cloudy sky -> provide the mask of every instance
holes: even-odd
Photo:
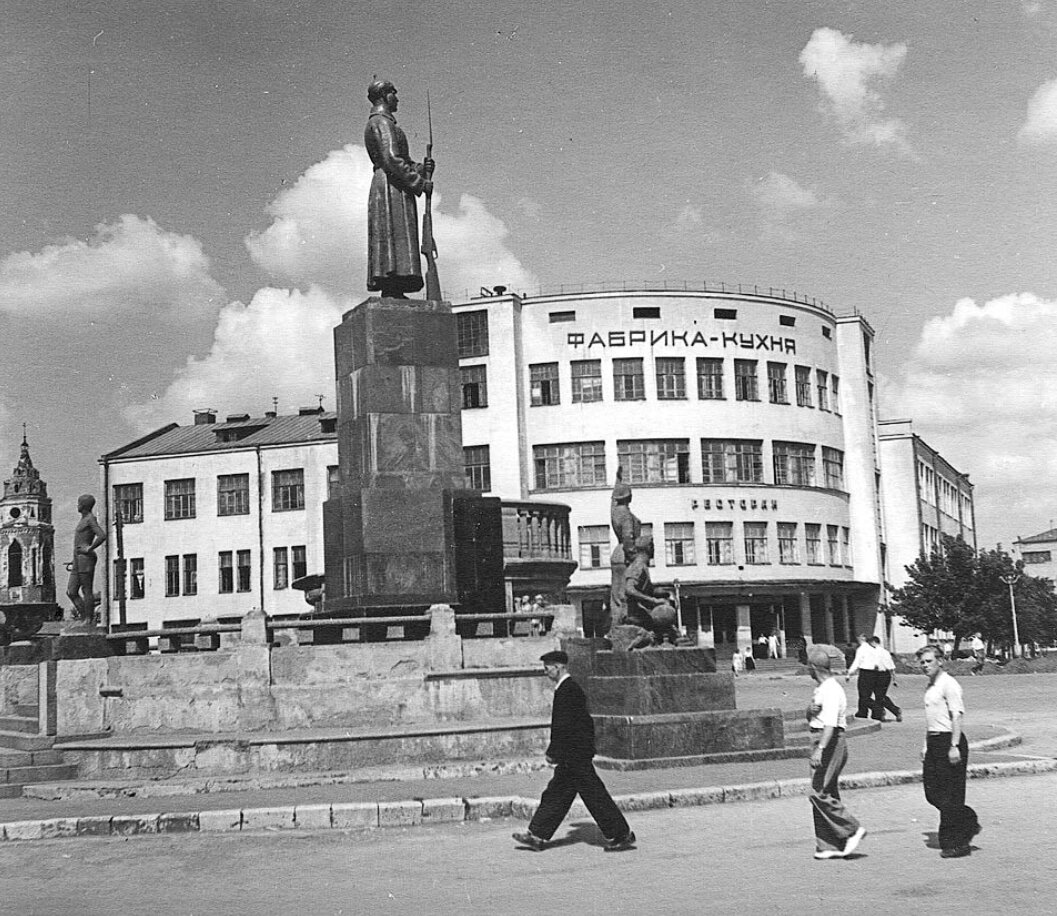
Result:
[[[821,298],[839,313],[858,308],[876,328],[886,417],[913,416],[917,432],[973,477],[984,544],[1036,533],[1057,519],[1057,261],[1052,252],[1057,236],[1057,3],[980,0],[759,3],[676,0],[647,8],[630,0],[584,3],[220,0],[55,2],[9,0],[0,37],[0,462],[14,465],[23,421],[62,518],[72,518],[78,493],[99,491],[97,456],[167,422],[190,423],[193,407],[253,413],[333,401],[331,330],[342,312],[364,296],[365,202],[370,167],[362,147],[366,86],[375,74],[392,78],[401,91],[400,119],[419,158],[425,144],[425,90],[432,94],[437,170],[436,231],[448,298],[497,282],[524,292],[560,283],[649,280],[759,282]]]

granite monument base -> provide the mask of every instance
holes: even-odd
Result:
[[[688,765],[750,758],[760,754],[781,756],[785,753],[783,716],[780,709],[736,710],[734,679],[731,673],[717,673],[713,654],[702,648],[654,648],[627,652],[612,650],[607,639],[570,638],[561,641],[570,658],[570,673],[578,679],[587,694],[596,728],[597,764],[603,768],[626,769]]]

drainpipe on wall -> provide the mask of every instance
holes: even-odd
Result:
[[[258,483],[258,583],[259,605],[260,610],[267,615],[264,600],[264,536],[263,529],[264,495],[264,486],[265,482],[263,478],[261,448],[258,444],[255,448],[257,465]]]
[[[111,554],[109,537],[111,521],[111,507],[109,477],[109,462],[104,458],[102,462],[103,472],[103,498],[104,530],[108,536],[104,543],[105,559],[102,578],[102,591],[100,607],[100,624],[105,633],[109,631],[111,615],[111,584],[110,580]],[[59,590],[56,586],[56,600]],[[54,546],[52,553],[54,563]]]

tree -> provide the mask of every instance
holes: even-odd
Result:
[[[974,592],[976,584],[977,560],[972,548],[962,539],[943,535],[939,546],[927,556],[923,555],[906,568],[909,578],[908,583],[893,593],[896,611],[903,619],[904,624],[926,633],[941,630],[950,631],[958,639],[976,631],[979,614]]]
[[[978,632],[989,641],[1009,646],[1014,642],[1008,579],[1013,576],[1018,629],[1021,642],[1049,644],[1057,640],[1057,595],[1050,580],[1024,574],[1023,565],[999,548],[976,552],[962,539],[943,535],[939,546],[928,556],[923,556],[906,568],[909,576],[907,584],[894,592],[895,610],[907,625],[927,633],[939,630],[952,632],[957,640]]]

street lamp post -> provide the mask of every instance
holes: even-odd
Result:
[[[686,633],[683,629],[683,624],[681,610],[680,579],[676,578],[674,579],[675,599],[675,603],[677,614],[677,627],[681,633]]]
[[[1020,574],[1010,574],[1000,578],[1008,585],[1010,598],[1013,629],[1013,640],[1014,638],[1013,653],[1013,657],[1020,657],[1021,652],[1014,592],[1014,585],[1020,580]]]

